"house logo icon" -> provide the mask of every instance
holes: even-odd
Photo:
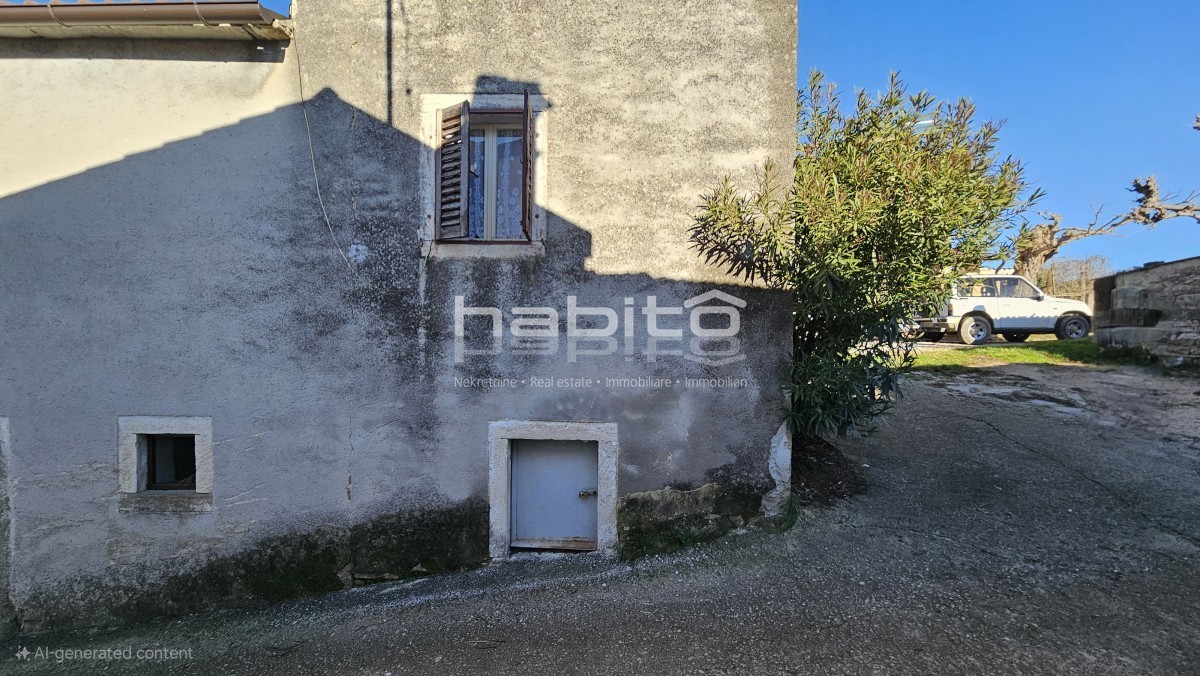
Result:
[[[714,289],[684,301],[683,307],[689,311],[689,326],[692,337],[689,354],[684,356],[691,361],[712,366],[719,366],[734,363],[745,359],[738,336],[741,324],[741,310],[747,306],[745,301],[732,295]],[[705,315],[724,318],[724,326],[704,326],[703,319]]]

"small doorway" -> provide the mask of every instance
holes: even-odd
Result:
[[[616,507],[617,500],[618,432],[616,423],[503,420],[489,423],[488,446],[489,554],[494,559],[504,559],[514,550],[538,549],[612,552],[617,544]]]
[[[549,549],[591,551],[597,548],[598,445],[596,441],[512,439],[511,444],[511,528],[510,547],[520,549]]]

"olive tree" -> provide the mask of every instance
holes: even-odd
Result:
[[[853,107],[843,109],[836,87],[816,72],[798,98],[798,146],[789,182],[769,163],[747,192],[727,179],[705,195],[690,232],[691,243],[709,261],[747,279],[790,293],[793,300],[793,351],[786,385],[791,397],[790,421],[794,432],[808,438],[839,435],[885,411],[899,391],[899,378],[913,365],[913,338],[906,329],[910,319],[944,304],[957,275],[976,270],[996,247],[1000,236],[1029,201],[1020,163],[996,153],[998,123],[975,121],[975,108],[969,101],[939,102],[925,92],[910,94],[896,74],[885,91],[873,96],[858,91]]]
[[[1013,234],[1007,245],[998,251],[998,258],[1013,261],[1016,272],[1041,283],[1042,269],[1049,260],[1058,254],[1064,246],[1075,241],[1099,235],[1115,234],[1117,230],[1129,225],[1140,225],[1151,229],[1163,221],[1175,218],[1190,218],[1200,224],[1200,190],[1184,196],[1175,193],[1165,194],[1161,192],[1156,178],[1152,175],[1145,179],[1135,178],[1129,190],[1137,195],[1130,209],[1106,219],[1102,217],[1103,207],[1097,211],[1090,223],[1079,225],[1064,225],[1060,213],[1040,212],[1041,223],[1024,222]],[[1200,115],[1192,128],[1200,132]]]

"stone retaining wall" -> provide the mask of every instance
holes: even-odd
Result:
[[[1096,341],[1103,347],[1144,347],[1169,365],[1200,362],[1200,256],[1167,263],[1151,263],[1136,269],[1097,279],[1095,283],[1095,298]]]

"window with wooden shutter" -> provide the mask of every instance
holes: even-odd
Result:
[[[533,150],[535,145],[534,140],[533,114],[530,94],[527,90],[524,94],[524,104],[522,130],[524,140],[522,169],[523,173],[522,214],[521,218],[522,228],[526,240],[532,240],[533,183]]]
[[[436,168],[435,236],[438,240],[453,242],[484,242],[531,243],[533,239],[533,175],[534,117],[531,96],[526,92],[523,108],[479,108],[469,111],[466,103],[439,110],[436,127],[439,132]]]
[[[469,159],[470,113],[469,104],[464,101],[460,105],[438,111],[437,127],[438,131],[437,165],[435,195],[435,229],[438,238],[443,240],[466,239],[469,233]]]

